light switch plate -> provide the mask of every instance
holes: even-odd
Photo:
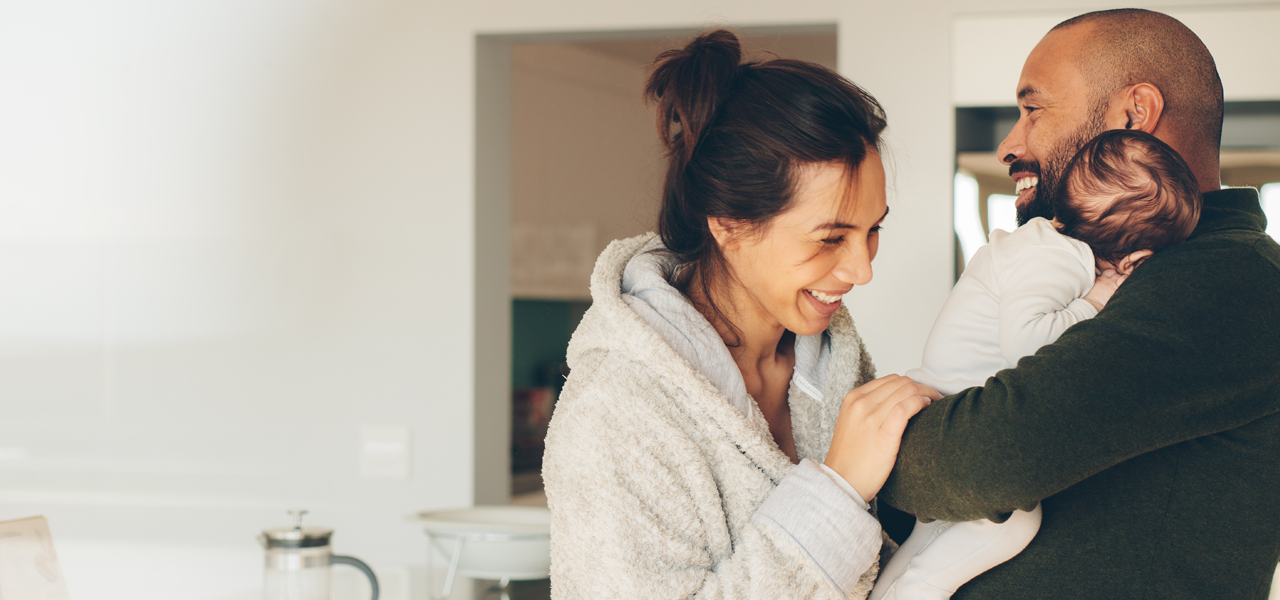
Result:
[[[389,425],[363,425],[360,429],[360,478],[365,479],[388,480],[408,480],[411,474],[412,435],[410,427]]]

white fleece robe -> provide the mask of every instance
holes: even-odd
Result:
[[[819,365],[810,360],[809,378],[794,376],[788,393],[794,436],[801,463],[794,466],[776,444],[753,400],[740,407],[678,352],[623,299],[623,273],[630,261],[655,246],[653,234],[613,242],[597,262],[591,285],[593,303],[568,346],[571,375],[557,404],[548,436],[543,475],[552,516],[552,596],[557,599],[676,598],[864,598],[872,587],[884,536],[879,525],[847,483],[821,467],[845,393],[874,377],[873,367],[845,309],[833,316],[823,345],[820,337],[796,339],[798,372],[803,351],[827,359]],[[825,380],[818,384],[808,380],[816,374]]]

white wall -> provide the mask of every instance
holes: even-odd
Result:
[[[0,411],[0,518],[46,513],[59,540],[131,539],[248,545],[259,528],[283,522],[285,507],[308,506],[316,522],[338,527],[337,548],[383,564],[423,562],[423,541],[398,519],[407,512],[502,496],[502,386],[487,388],[477,402],[475,381],[509,369],[500,350],[488,355],[476,332],[489,344],[502,344],[503,298],[484,305],[473,264],[507,254],[501,207],[476,202],[476,35],[782,24],[837,23],[842,70],[885,104],[890,120],[892,209],[872,284],[848,297],[859,326],[883,373],[911,367],[951,282],[951,23],[958,14],[1084,11],[1094,4],[1074,1],[792,2],[753,0],[724,5],[676,0],[615,4],[577,0],[441,2],[309,0],[171,2],[123,0],[106,3],[56,1],[0,3]],[[364,480],[359,475],[359,429],[364,424],[410,427],[413,435],[412,477],[405,480]]]
[[[59,538],[168,540],[251,545],[261,527],[286,523],[285,508],[307,506],[315,523],[337,527],[336,547],[382,563],[421,560],[425,543],[400,519],[411,510],[472,502],[471,224],[469,31],[426,10],[369,2],[234,2],[174,3],[124,0],[110,3],[0,3],[0,377],[0,519],[44,512]],[[413,477],[403,480],[364,480],[359,475],[359,430],[365,424],[411,428]]]
[[[1025,58],[1047,30],[1078,13],[1070,10],[1045,13],[1008,15],[977,14],[959,15],[953,24],[952,83],[952,99],[957,106],[1012,106],[1014,90]],[[1280,97],[1280,64],[1280,53],[1266,47],[1266,43],[1280,28],[1280,3],[1218,7],[1194,7],[1166,9],[1167,13],[1181,21],[1198,35],[1215,58],[1223,84],[1225,101],[1275,100]]]

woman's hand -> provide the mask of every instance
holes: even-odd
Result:
[[[889,375],[874,380],[848,393],[843,402],[825,464],[840,475],[868,502],[876,495],[887,479],[895,463],[902,436],[909,419],[935,399],[942,398],[936,390],[899,375]]]

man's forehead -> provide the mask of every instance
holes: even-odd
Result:
[[[1084,83],[1077,58],[1082,50],[1082,43],[1086,38],[1087,28],[1077,26],[1053,31],[1046,35],[1032,51],[1024,64],[1017,90],[1017,99],[1041,99],[1054,96],[1063,96]]]
[[[1039,96],[1045,95],[1042,90],[1034,85],[1030,84],[1024,84],[1017,90],[1017,96],[1018,100],[1024,100],[1035,99]]]

